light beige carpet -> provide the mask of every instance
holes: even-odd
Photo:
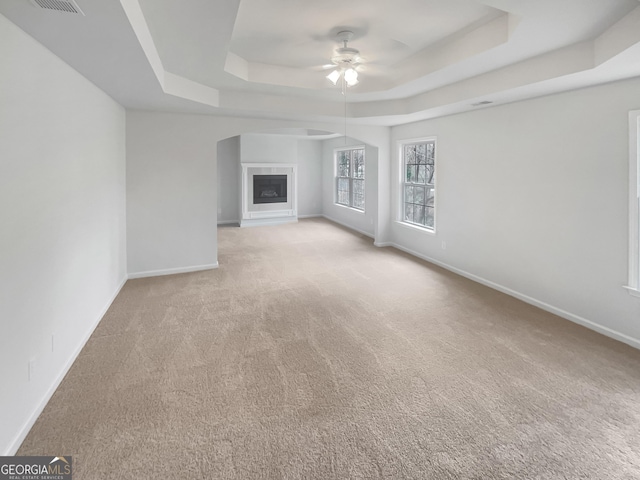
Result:
[[[128,281],[21,447],[19,454],[72,454],[77,479],[484,479],[640,479],[640,352],[502,294],[391,249],[376,249],[370,240],[323,220],[312,219],[277,227],[219,229],[219,270]]]

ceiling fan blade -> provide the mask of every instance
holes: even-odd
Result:
[[[385,69],[379,65],[367,63],[368,64],[359,64],[356,68],[357,71],[368,75],[373,75],[377,76],[385,74]]]

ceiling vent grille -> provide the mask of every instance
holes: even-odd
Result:
[[[482,101],[475,103],[471,104],[471,106],[476,107],[488,105],[494,103],[493,101]]]
[[[74,0],[30,0],[34,5],[40,8],[57,11],[84,15],[84,13],[77,4]]]

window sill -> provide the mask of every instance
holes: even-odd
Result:
[[[625,288],[630,295],[640,298],[640,291],[638,288],[627,286],[623,286],[623,288]]]
[[[356,208],[341,204],[337,203],[334,203],[335,206],[350,210],[356,213],[362,214],[364,215],[365,214],[365,210],[358,209]]]
[[[425,233],[429,235],[435,236],[436,234],[436,230],[434,229],[430,229],[426,227],[422,227],[417,225],[415,225],[400,221],[395,221],[396,224],[405,228],[419,232]]]

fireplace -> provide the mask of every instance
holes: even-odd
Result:
[[[241,163],[242,171],[241,211],[240,226],[244,227],[268,225],[275,225],[297,221],[297,164],[280,164],[263,162],[247,163]]]
[[[287,175],[257,175],[253,174],[253,203],[256,204],[281,203],[287,203]]]

